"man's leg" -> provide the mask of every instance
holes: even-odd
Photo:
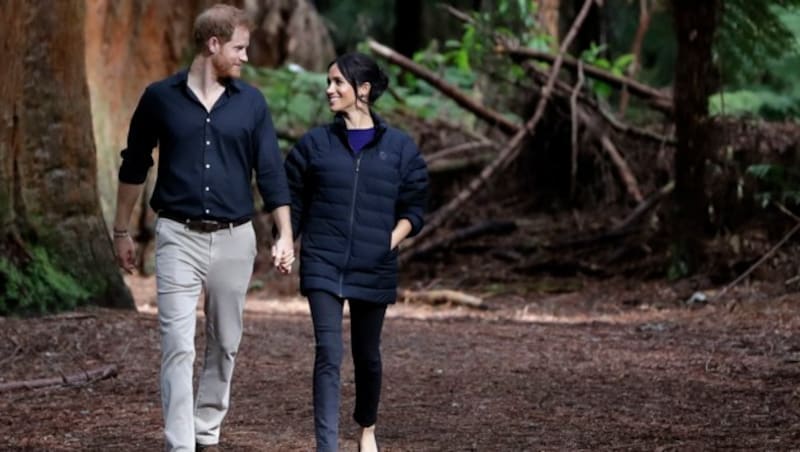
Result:
[[[192,376],[195,353],[194,341],[196,318],[196,308],[204,277],[207,254],[203,236],[186,230],[180,223],[165,219],[158,219],[156,227],[156,268],[158,303],[158,316],[160,328],[162,353],[160,383],[165,429],[165,445],[167,451],[194,451],[195,437],[194,433]]]
[[[234,228],[223,230],[209,234],[211,238],[211,262],[207,279],[205,303],[206,325],[206,348],[198,388],[195,414],[196,442],[201,445],[211,445],[219,443],[220,427],[229,407],[231,384],[235,360],[242,334],[243,322],[243,309],[256,253],[256,244],[255,233],[251,222]]]
[[[308,294],[315,336],[315,357],[313,379],[313,393],[316,448],[317,452],[332,452],[337,450],[338,444],[338,422],[340,391],[340,370],[343,351],[342,338],[342,332],[343,300],[324,291],[315,291]]]

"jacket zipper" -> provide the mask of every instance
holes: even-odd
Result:
[[[348,239],[344,264],[339,277],[339,297],[343,297],[343,282],[344,274],[347,268],[351,254],[351,250],[353,238],[353,231],[354,219],[355,205],[358,185],[360,165],[361,158],[363,154],[363,150],[362,150],[356,160],[355,165],[355,172],[354,177],[353,192],[351,201],[349,222]]]

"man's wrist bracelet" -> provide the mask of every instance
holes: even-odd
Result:
[[[128,237],[128,235],[129,235],[127,230],[119,230],[113,229],[113,237],[115,238],[119,238]]]

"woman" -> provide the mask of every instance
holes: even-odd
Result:
[[[380,339],[386,306],[396,301],[397,269],[397,248],[401,241],[419,232],[422,227],[427,188],[426,166],[413,140],[406,134],[388,125],[370,108],[388,86],[387,77],[370,57],[359,53],[349,53],[339,57],[329,65],[327,95],[330,109],[335,115],[333,123],[313,129],[303,136],[288,156],[285,163],[292,199],[292,221],[297,235],[302,235],[300,265],[301,291],[309,300],[316,342],[313,387],[314,416],[317,451],[337,451],[343,309],[344,301],[348,302],[350,313],[352,353],[355,371],[356,398],[353,418],[361,427],[359,451],[377,451],[375,432],[382,374]]]

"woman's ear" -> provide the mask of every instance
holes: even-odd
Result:
[[[368,82],[364,82],[358,86],[358,97],[361,99],[368,99],[371,88],[371,84]]]

